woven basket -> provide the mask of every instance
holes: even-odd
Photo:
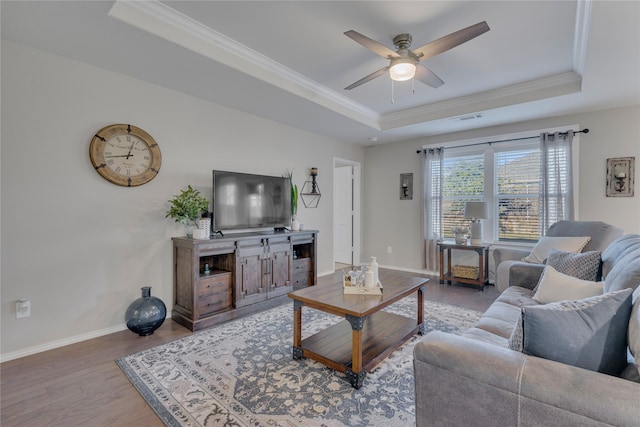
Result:
[[[478,267],[463,265],[454,265],[452,268],[453,276],[455,277],[475,280],[479,278],[479,269]]]

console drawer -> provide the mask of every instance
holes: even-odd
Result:
[[[293,274],[295,275],[300,272],[304,272],[307,273],[312,270],[311,269],[311,259],[309,258],[301,258],[293,260]]]
[[[212,274],[200,276],[197,296],[200,297],[206,296],[221,292],[226,292],[232,289],[232,272],[212,272]]]
[[[312,283],[310,275],[310,272],[298,272],[293,275],[293,283],[294,287],[307,286],[309,286],[311,282]]]
[[[198,299],[197,309],[200,316],[205,316],[209,314],[228,309],[232,308],[232,292],[230,289],[226,292],[220,292],[215,294],[203,296]]]

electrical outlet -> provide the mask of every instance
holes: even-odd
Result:
[[[387,253],[390,254],[392,253],[392,248],[393,247],[389,246],[387,248]]]
[[[16,318],[21,318],[30,317],[31,315],[31,310],[30,301],[26,299],[19,299],[16,303]]]

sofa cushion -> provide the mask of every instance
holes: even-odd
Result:
[[[547,259],[547,265],[551,266],[561,273],[584,280],[593,281],[598,281],[601,264],[601,251],[593,251],[578,253],[563,251],[556,249],[552,249]]]
[[[618,238],[614,241],[602,251],[602,276],[605,281],[609,274],[615,266],[619,265],[619,261],[626,257],[629,253],[634,251],[640,247],[640,234],[628,234]]]
[[[605,279],[604,291],[607,292],[628,288],[635,289],[640,285],[640,244],[637,249],[625,255],[619,260],[615,264]]]
[[[573,301],[562,301],[543,305],[523,307],[520,325],[516,324],[514,331],[509,341],[509,346],[526,354],[544,358],[587,369],[612,375],[619,375],[627,364],[627,331],[631,312],[632,290],[626,289],[610,293]]]
[[[551,225],[545,234],[552,237],[569,236],[591,236],[591,240],[583,249],[583,251],[603,251],[613,241],[623,235],[623,230],[619,228],[600,221],[587,221],[561,220]]]
[[[633,294],[633,306],[628,328],[628,344],[630,352],[636,360],[636,367],[638,371],[638,374],[640,374],[640,353],[640,288],[637,288]]]
[[[627,365],[620,375],[620,378],[638,383],[640,383],[640,374],[639,370],[640,368],[634,363],[628,363]]]
[[[547,265],[544,270],[539,282],[535,293],[532,298],[538,302],[543,304],[566,300],[577,300],[602,294],[603,284],[598,282],[583,280],[558,272],[554,267]]]
[[[502,347],[508,347],[508,340],[512,333],[515,324],[521,317],[521,307],[528,305],[537,305],[538,303],[531,298],[533,294],[532,290],[515,286],[511,286],[497,298],[485,312],[477,323],[472,327],[463,332],[462,336],[476,340],[498,345]]]
[[[508,346],[508,337],[506,338],[483,329],[476,327],[471,327],[463,332],[461,336],[472,339],[478,341],[483,342],[505,348],[509,347]]]
[[[590,240],[592,238],[588,236],[580,237],[555,237],[543,236],[536,244],[530,254],[521,260],[530,263],[542,264],[548,257],[552,249],[559,249],[564,251],[577,252],[581,252]]]
[[[508,339],[512,332],[515,323],[521,316],[521,307],[498,301],[496,301],[491,305],[474,326],[477,328],[482,329],[495,335]]]

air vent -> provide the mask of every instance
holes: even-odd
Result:
[[[450,120],[459,121],[465,121],[477,119],[482,118],[482,114],[472,114],[474,115],[470,115],[455,117]]]

